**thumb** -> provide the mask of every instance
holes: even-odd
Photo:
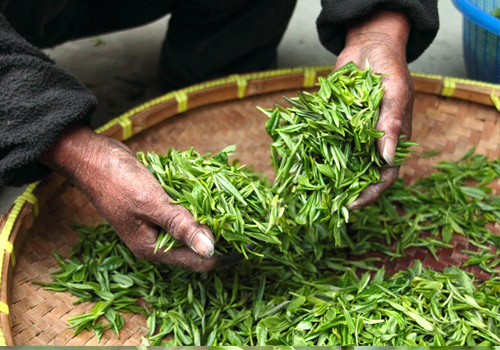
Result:
[[[214,252],[214,248],[215,240],[213,235],[208,226],[195,221],[193,214],[187,209],[178,204],[169,203],[167,208],[157,224],[160,226],[174,238],[204,257],[208,258],[212,256]]]
[[[396,148],[401,135],[404,135],[406,139],[410,139],[411,135],[411,123],[413,107],[413,84],[408,72],[397,72],[400,74],[389,74],[384,80],[382,84],[385,88],[385,92],[380,105],[380,117],[377,124],[377,130],[385,130],[385,135],[378,139],[376,143],[378,152],[389,165],[394,165]]]
[[[208,226],[195,221],[193,214],[186,208],[179,204],[173,203],[171,198],[165,191],[156,179],[141,163],[137,161],[142,172],[140,190],[132,195],[135,210],[139,219],[143,222],[154,224],[162,228],[175,239],[191,249],[196,253],[206,258],[212,257],[214,251],[215,239]],[[139,170],[132,173],[139,178]]]
[[[156,250],[155,248],[160,228],[147,222],[143,222],[137,229],[133,238],[129,236],[125,236],[125,243],[136,257],[140,259],[147,260],[182,268],[202,273],[207,272],[217,267],[223,266],[229,263],[217,256],[207,257],[200,257],[200,254],[187,247],[175,247],[165,252],[163,249]]]

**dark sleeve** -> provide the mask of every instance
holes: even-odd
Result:
[[[411,31],[407,47],[407,61],[410,62],[418,58],[433,41],[439,28],[439,21],[437,5],[437,0],[322,0],[322,10],[317,21],[317,27],[320,40],[324,47],[333,53],[337,55],[341,52],[345,45],[346,31],[347,23],[366,16],[380,9],[397,10],[402,10],[408,15],[411,21]]]
[[[30,44],[14,31],[14,30],[0,13],[0,185],[11,186],[18,186],[39,180],[51,171],[36,159],[53,144],[66,126],[80,120],[89,124],[91,115],[96,108],[96,101],[93,95],[69,73],[56,66],[55,62],[38,49]]]

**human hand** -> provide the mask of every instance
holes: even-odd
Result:
[[[74,125],[66,129],[51,148],[40,157],[40,161],[73,182],[91,201],[100,213],[116,231],[135,256],[142,259],[159,262],[200,272],[205,272],[222,264],[222,259],[212,256],[214,249],[214,237],[208,226],[195,222],[192,213],[180,205],[170,203],[170,198],[155,178],[125,145],[115,140],[95,134],[88,126]],[[186,246],[173,248],[166,253],[161,250],[154,252],[158,234],[162,228]]]
[[[335,64],[335,70],[352,61],[360,67],[364,67],[366,60],[375,73],[388,73],[382,81],[385,91],[380,107],[380,116],[376,129],[385,131],[385,135],[377,140],[376,146],[379,153],[389,165],[394,165],[395,151],[400,134],[409,139],[411,135],[411,123],[414,95],[412,79],[409,72],[406,60],[406,47],[410,30],[410,23],[406,15],[400,12],[383,10],[374,14],[362,21],[352,24],[348,29],[345,47],[338,57]],[[355,202],[347,207],[352,210],[358,209],[374,202],[397,180],[399,167],[380,168],[380,175],[384,182],[372,185],[362,192]]]

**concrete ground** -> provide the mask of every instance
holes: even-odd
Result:
[[[168,15],[166,17],[146,26],[122,32],[70,42],[46,51],[52,58],[82,81],[97,97],[99,105],[93,121],[94,127],[101,125],[131,108],[161,94],[156,86],[157,78],[157,65],[160,49],[168,24]],[[319,0],[298,0],[297,6],[279,49],[278,67],[327,65],[335,63],[335,56],[323,48],[319,42],[316,31],[315,21],[321,9]],[[440,0],[439,5],[441,27],[436,39],[421,57],[409,66],[411,71],[466,78],[462,49],[462,17],[449,0]],[[0,215],[8,210],[17,196],[21,194],[24,188],[0,188]]]

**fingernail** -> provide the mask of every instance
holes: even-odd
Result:
[[[214,251],[214,243],[201,229],[194,234],[192,241],[191,248],[197,253],[207,258],[209,258],[213,255]]]
[[[396,142],[393,138],[389,137],[387,137],[384,142],[382,156],[386,162],[390,165],[394,165],[395,155],[396,146]]]

